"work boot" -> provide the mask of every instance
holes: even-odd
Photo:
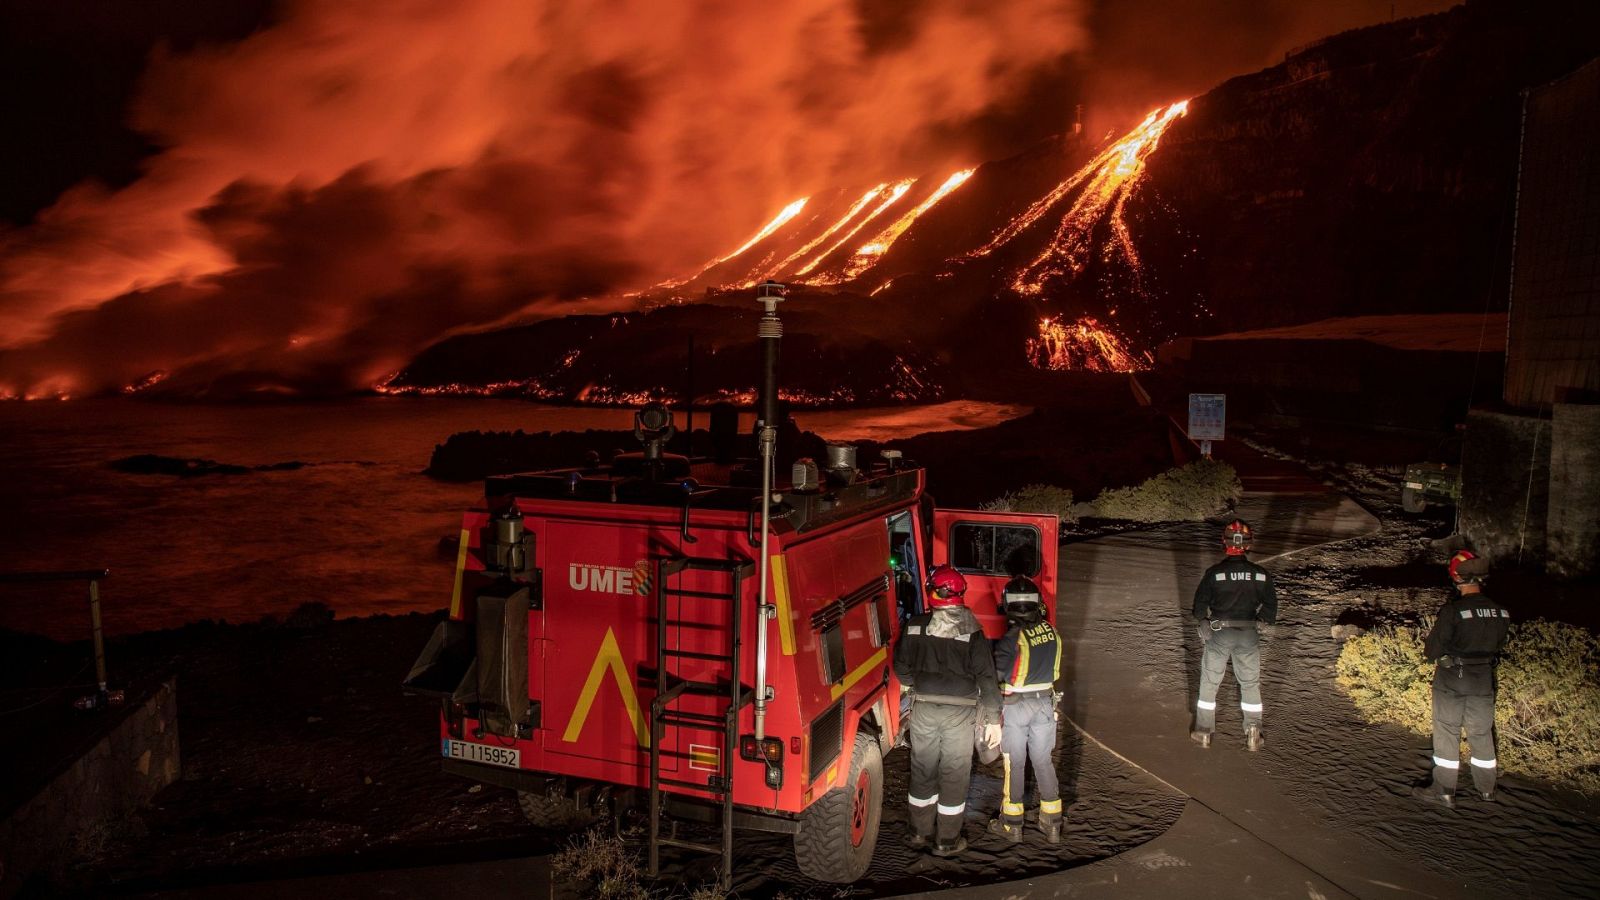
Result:
[[[1191,740],[1197,743],[1202,748],[1207,749],[1211,746],[1212,733],[1204,731],[1191,731],[1190,736]]]
[[[927,850],[933,843],[930,837],[919,833],[911,832],[906,835],[904,843],[907,848],[916,851],[920,851]]]
[[[1011,823],[1002,818],[997,818],[989,821],[987,828],[988,832],[1003,838],[1011,843],[1019,843],[1023,836],[1023,828],[1021,823]]]
[[[1264,737],[1259,726],[1253,726],[1246,731],[1246,745],[1248,751],[1255,752],[1264,748]]]
[[[1429,786],[1414,786],[1411,792],[1414,797],[1427,803],[1441,806],[1447,809],[1455,809],[1454,797],[1431,785]]]
[[[969,847],[964,837],[958,836],[954,841],[949,843],[941,842],[935,844],[931,852],[934,856],[944,858],[953,857],[963,852]]]
[[[1041,815],[1037,825],[1045,836],[1047,842],[1051,844],[1059,844],[1061,840],[1063,821],[1059,814],[1053,815]]]

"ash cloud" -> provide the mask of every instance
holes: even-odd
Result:
[[[165,150],[147,160],[142,177],[115,191],[87,182],[67,191],[29,226],[0,237],[0,388],[11,394],[110,390],[155,370],[173,373],[164,385],[202,392],[224,384],[298,391],[363,387],[442,334],[539,312],[683,270],[735,242],[792,199],[839,182],[861,183],[971,150],[956,135],[1084,42],[1079,7],[1059,0],[1021,0],[997,6],[974,0],[927,0],[887,5],[820,0],[762,3],[544,0],[297,0],[278,9],[274,25],[236,43],[154,55],[130,112],[134,126]]]
[[[114,190],[88,180],[65,192],[30,225],[0,235],[0,396],[104,392],[162,371],[162,388],[193,395],[339,391],[372,385],[429,343],[451,333],[572,310],[596,299],[687,271],[743,240],[784,205],[801,196],[1004,155],[1068,125],[1080,80],[1126,70],[1115,103],[1139,106],[1191,92],[1240,68],[1206,36],[1225,26],[1269,35],[1236,52],[1249,56],[1333,30],[1289,0],[1258,3],[1261,20],[1206,18],[1214,4],[1092,3],[1080,0],[797,0],[739,4],[722,0],[286,0],[262,29],[238,42],[155,52],[128,111],[133,128],[162,150],[144,161],[142,176]],[[1151,27],[1172,35],[1153,44]]]

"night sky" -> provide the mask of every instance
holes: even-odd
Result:
[[[1224,78],[1280,61],[1285,50],[1337,30],[1448,7],[1430,0],[1107,2],[936,0],[660,4],[653,0],[396,2],[357,0],[12,0],[0,7],[0,76],[8,135],[0,150],[0,393],[102,392],[157,371],[180,370],[196,382],[332,390],[366,387],[440,336],[534,313],[557,314],[579,300],[680,273],[740,240],[791,198],[816,190],[1008,156],[1068,127],[1080,101],[1092,134],[1128,125],[1157,105],[1199,93]]]

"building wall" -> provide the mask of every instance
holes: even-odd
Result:
[[[74,858],[86,854],[118,829],[133,810],[145,806],[156,793],[179,778],[180,767],[175,680],[169,679],[132,702],[138,704],[59,774],[0,823],[0,898],[11,897],[24,889],[37,895],[60,891],[61,874]]]
[[[1518,408],[1546,408],[1553,402],[1600,399],[1600,114],[1600,58],[1564,78],[1530,91],[1526,101],[1516,212],[1516,223],[1504,400]]]
[[[1548,567],[1553,574],[1569,577],[1580,577],[1600,572],[1600,405],[1558,404],[1553,408],[1549,496],[1547,523],[1548,545]]]

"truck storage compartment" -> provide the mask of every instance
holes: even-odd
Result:
[[[476,688],[480,725],[487,732],[503,736],[524,736],[531,725],[528,668],[528,622],[530,607],[530,588],[526,585],[502,582],[480,592],[476,599],[477,613],[475,628],[477,651]]]

